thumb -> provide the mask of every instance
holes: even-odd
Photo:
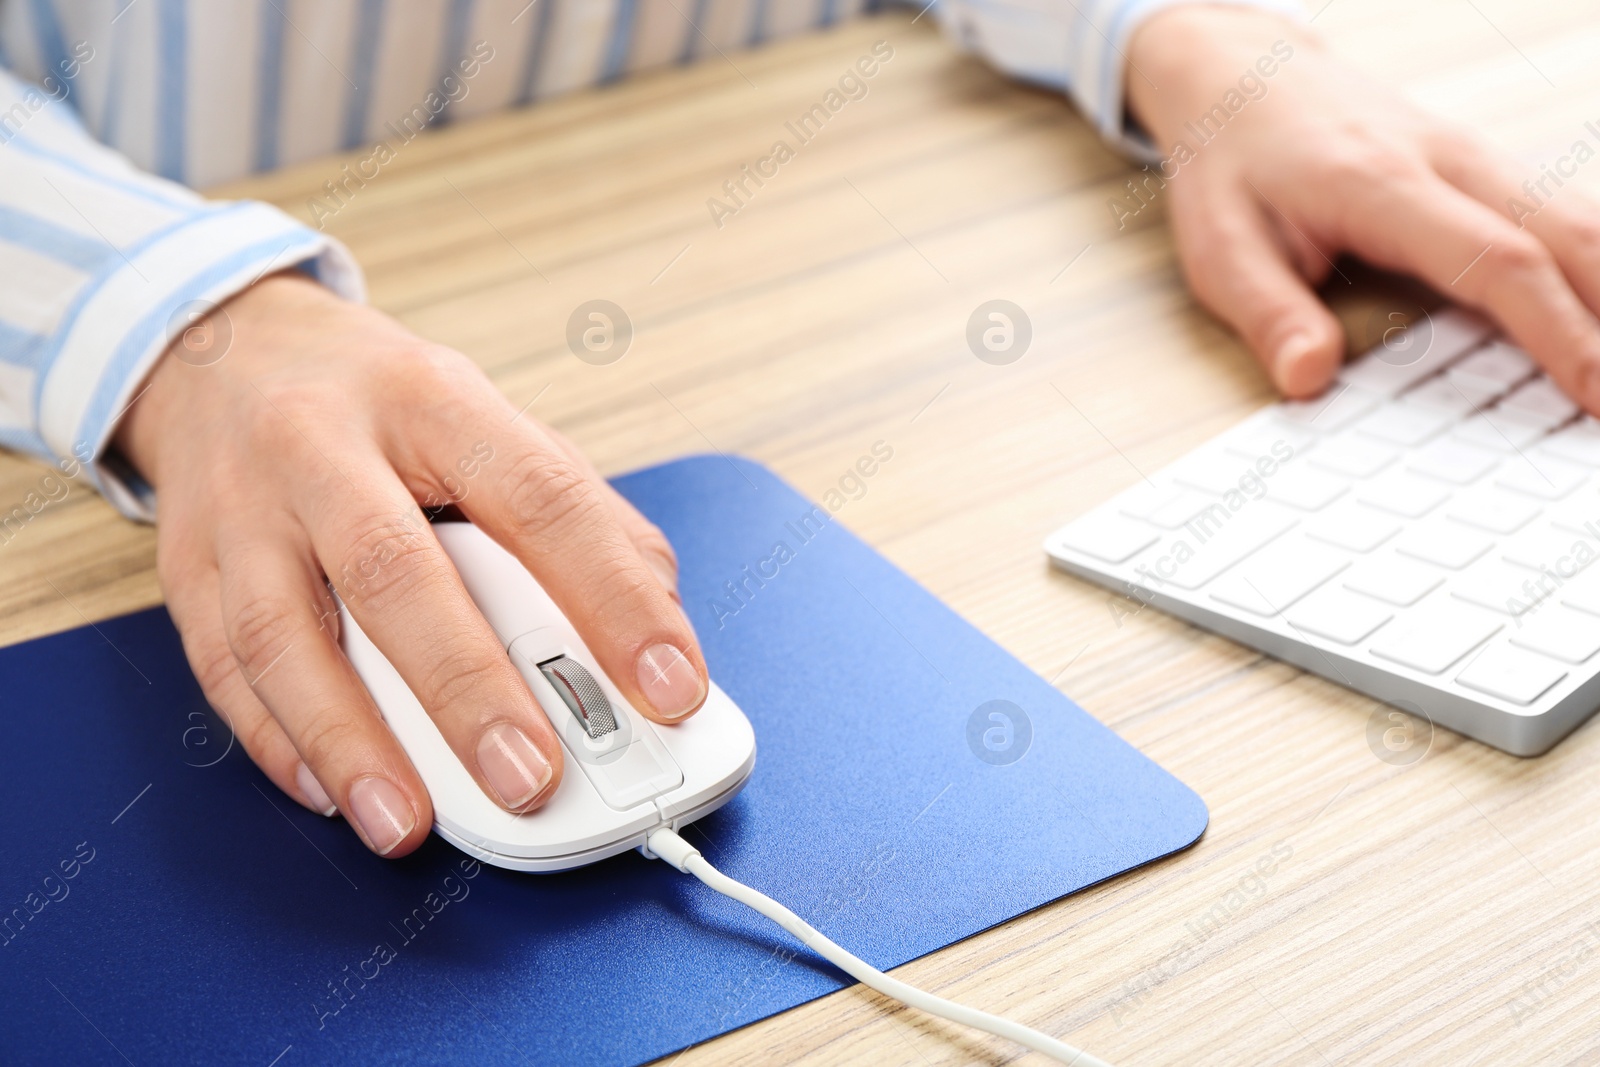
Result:
[[[1201,303],[1238,332],[1281,392],[1291,397],[1306,397],[1321,392],[1331,381],[1343,359],[1344,341],[1340,324],[1289,262],[1289,256],[1264,212],[1270,210],[1244,191],[1220,187],[1185,190],[1190,196],[1174,196],[1172,219],[1185,275]]]

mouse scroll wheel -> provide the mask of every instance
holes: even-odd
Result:
[[[576,717],[580,719],[590,739],[598,739],[618,730],[614,711],[604,692],[589,671],[577,662],[564,655],[538,664],[540,670]]]

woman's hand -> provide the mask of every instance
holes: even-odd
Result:
[[[1282,391],[1294,397],[1315,394],[1329,383],[1343,359],[1343,339],[1337,322],[1311,289],[1327,279],[1339,254],[1348,252],[1383,268],[1416,275],[1453,301],[1483,310],[1536,359],[1565,391],[1594,414],[1600,409],[1600,211],[1593,200],[1561,179],[1522,170],[1474,134],[1424,113],[1332,57],[1309,31],[1267,13],[1196,4],[1154,15],[1132,38],[1127,84],[1131,109],[1163,154],[1169,212],[1186,276],[1201,301],[1240,333]]]
[[[641,710],[660,723],[680,719],[698,709],[708,691],[705,668],[690,625],[676,602],[674,555],[660,532],[611,489],[566,441],[515,410],[465,356],[417,338],[373,309],[346,302],[297,274],[260,281],[175,342],[119,428],[117,446],[159,492],[158,569],[168,605],[205,694],[264,772],[289,795],[324,815],[342,811],[374,853],[401,856],[422,843],[434,821],[426,789],[339,649],[331,585],[436,721],[449,744],[488,796],[510,811],[531,811],[552,794],[562,775],[561,749],[551,725],[468,595],[418,507],[452,503],[524,563],[577,627],[604,670]],[[225,356],[197,358],[184,347],[209,329],[232,335]]]

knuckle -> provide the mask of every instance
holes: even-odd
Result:
[[[434,344],[419,339],[404,346],[393,358],[386,361],[386,375],[409,392],[410,397],[431,405],[459,400],[477,389],[483,382],[482,372],[468,357],[446,346]]]
[[[299,629],[295,607],[279,596],[260,596],[249,599],[234,612],[228,624],[229,644],[247,683],[253,685],[292,643]]]
[[[1415,153],[1364,130],[1353,130],[1329,149],[1323,159],[1323,165],[1328,176],[1336,181],[1361,187],[1377,179],[1388,181],[1416,174],[1422,169],[1421,162]]]
[[[295,741],[296,748],[315,774],[320,768],[349,764],[350,753],[361,751],[366,742],[365,732],[360,722],[350,715],[331,709],[325,709],[310,719],[300,731]]]
[[[413,595],[419,586],[425,589],[439,580],[441,560],[432,539],[404,515],[397,513],[391,515],[374,515],[358,523],[348,535],[337,583],[341,595],[350,603],[363,602],[378,607]]]
[[[1232,254],[1225,241],[1206,239],[1188,240],[1180,245],[1180,261],[1186,281],[1203,303],[1223,317],[1228,318],[1231,311],[1229,293],[1237,286],[1240,275],[1231,259]]]
[[[447,649],[421,680],[422,702],[429,711],[467,705],[486,688],[493,687],[501,674],[500,665],[480,655],[456,649]]]
[[[678,562],[675,551],[659,527],[645,520],[635,533],[633,538],[638,549],[643,553],[655,556],[668,565],[669,569],[675,574],[678,569]]]
[[[1436,150],[1444,155],[1466,162],[1479,162],[1492,155],[1486,142],[1472,129],[1456,122],[1436,122],[1429,132],[1429,136]]]
[[[230,724],[240,743],[256,763],[266,770],[266,762],[274,757],[273,749],[284,744],[279,738],[281,733],[276,721],[269,716],[252,716],[247,723],[240,725]],[[287,753],[279,751],[276,755],[286,755]]]
[[[660,596],[647,568],[629,564],[626,553],[619,550],[594,557],[592,575],[585,583],[585,604],[596,617],[610,617],[641,620],[647,616],[655,596]]]
[[[1600,211],[1586,204],[1583,209],[1572,213],[1563,223],[1566,238],[1571,245],[1586,252],[1592,257],[1600,256]]]
[[[537,538],[562,528],[585,524],[600,515],[605,505],[595,488],[574,463],[565,457],[531,452],[518,458],[507,474],[508,485],[505,499],[511,520],[527,535]]]
[[[649,603],[649,592],[641,581],[631,575],[625,578],[618,574],[602,584],[595,599],[595,604],[601,616],[619,616],[639,619],[640,630],[644,629],[645,619],[640,617],[640,605]],[[667,625],[663,615],[649,620],[658,625]]]
[[[1554,266],[1553,256],[1543,243],[1533,236],[1521,230],[1514,233],[1496,237],[1485,254],[1493,273],[1514,278],[1522,278],[1547,274]]]
[[[1192,287],[1201,292],[1214,290],[1216,276],[1226,254],[1214,241],[1199,239],[1184,241],[1180,248],[1181,262],[1187,279]]]
[[[240,669],[240,663],[233,649],[225,641],[209,641],[196,648],[191,658],[191,666],[203,692],[212,706],[219,709],[224,702],[226,695],[233,685]]]

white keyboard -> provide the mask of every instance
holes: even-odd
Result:
[[[1272,405],[1051,535],[1045,547],[1057,565],[1121,594],[1111,605],[1118,615],[1155,607],[1516,755],[1538,755],[1600,707],[1600,586],[1600,552],[1600,421],[1581,413],[1527,357],[1474,317],[1454,310],[1433,315],[1427,351],[1410,363],[1383,348],[1348,364],[1333,387],[1318,400]]]

